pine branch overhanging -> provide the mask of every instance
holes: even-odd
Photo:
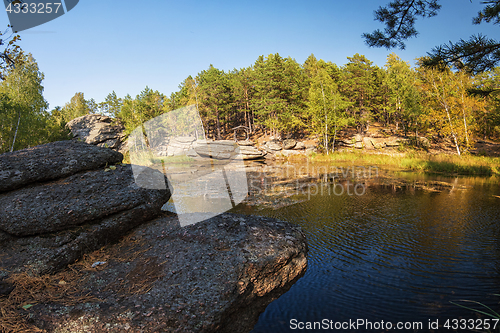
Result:
[[[435,16],[441,7],[438,0],[393,0],[385,7],[380,7],[375,12],[375,19],[386,24],[384,32],[378,29],[371,34],[367,33],[363,34],[366,43],[371,47],[385,47],[389,49],[397,47],[401,49],[405,48],[405,40],[418,35],[415,25],[417,17],[430,17]],[[451,42],[435,47],[428,54],[429,58],[423,64],[427,66],[447,65],[475,74],[493,69],[500,61],[500,42],[479,34],[470,37],[468,41],[463,39],[455,43]],[[500,0],[490,0],[481,2],[485,6],[473,20],[474,24],[486,23],[500,24]]]

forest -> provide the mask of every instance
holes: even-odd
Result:
[[[195,76],[189,75],[179,86],[179,90],[168,95],[147,87],[133,98],[130,94],[119,98],[113,90],[103,101],[87,100],[82,92],[78,92],[63,106],[48,110],[43,94],[43,74],[31,54],[23,55],[17,66],[8,70],[4,80],[0,84],[0,108],[4,114],[0,119],[0,153],[24,148],[69,137],[64,125],[70,120],[83,115],[97,113],[110,116],[122,122],[128,134],[140,124],[159,115],[189,105],[197,105],[208,138],[221,139],[231,134],[234,127],[245,126],[253,133],[260,135],[266,134],[279,139],[302,136],[317,136],[324,152],[334,150],[333,143],[347,127],[361,133],[375,122],[392,128],[402,136],[423,136],[432,141],[450,139],[459,155],[468,152],[477,139],[499,140],[500,136],[500,97],[497,90],[500,84],[500,67],[474,75],[465,70],[452,69],[443,64],[434,67],[424,66],[425,58],[417,59],[415,68],[392,52],[383,67],[376,66],[363,55],[357,54],[347,58],[347,63],[341,66],[325,60],[318,60],[312,53],[302,65],[289,56],[285,58],[277,53],[259,57],[248,67],[225,72],[211,65]]]

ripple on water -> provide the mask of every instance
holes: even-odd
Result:
[[[395,192],[382,187],[370,186],[364,196],[334,195],[322,195],[312,196],[305,201],[278,210],[266,209],[257,213],[287,220],[304,228],[309,243],[308,272],[288,292],[271,304],[261,316],[253,332],[289,332],[289,319],[294,318],[304,321],[319,321],[326,318],[336,321],[363,318],[375,321],[426,321],[437,318],[476,318],[475,314],[450,303],[462,299],[476,300],[498,308],[499,297],[493,296],[500,288],[500,241],[499,200],[491,200],[493,192],[498,195],[498,187],[479,186],[462,191],[445,191],[438,193],[419,190]]]

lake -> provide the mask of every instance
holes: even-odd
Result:
[[[233,212],[274,217],[302,227],[308,239],[309,248],[307,272],[289,291],[269,305],[254,328],[253,333],[299,331],[316,321],[340,331],[378,332],[388,328],[398,331],[395,326],[399,322],[406,326],[406,331],[455,331],[462,331],[468,327],[484,331],[485,322],[477,319],[486,317],[452,303],[456,303],[484,310],[479,305],[461,300],[480,302],[499,311],[500,293],[500,186],[498,178],[465,177],[461,176],[448,177],[382,170],[365,166],[285,163],[281,165],[252,164],[248,169],[250,195],[244,203],[237,206]],[[353,329],[353,321],[360,325]]]

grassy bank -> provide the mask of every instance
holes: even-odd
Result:
[[[323,162],[348,162],[360,165],[373,165],[391,167],[406,170],[410,170],[419,172],[438,173],[468,175],[483,175],[487,176],[496,175],[500,175],[500,158],[468,155],[463,156],[451,155],[434,155],[422,153],[378,154],[371,154],[355,152],[341,152],[327,155],[319,154],[310,157],[312,161]]]

